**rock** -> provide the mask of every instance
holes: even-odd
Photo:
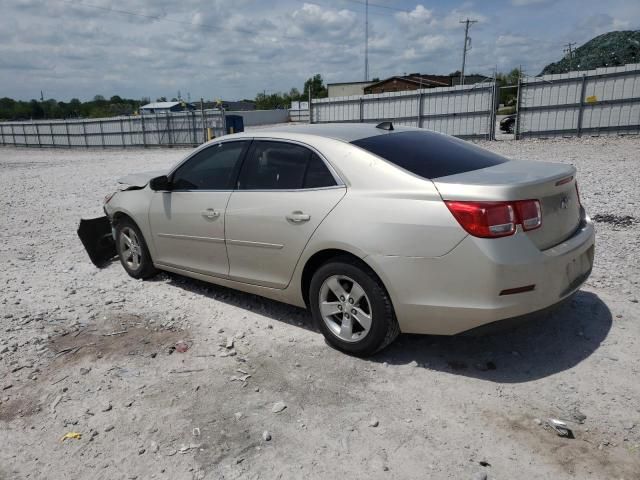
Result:
[[[111,410],[112,410],[112,406],[110,402],[109,401],[101,410],[101,412],[107,412]]]
[[[587,417],[587,416],[576,408],[571,413],[572,419],[578,423],[583,424]]]
[[[375,428],[379,426],[379,421],[377,418],[373,418],[369,420],[368,426],[371,427]]]
[[[265,430],[262,434],[262,439],[267,442],[271,440],[272,438],[271,433]]]
[[[533,422],[537,425],[542,425],[542,420],[538,418],[534,418]]]
[[[287,406],[284,402],[280,401],[274,404],[271,409],[272,413],[279,413],[286,409],[288,407]]]
[[[152,441],[150,444],[150,451],[153,453],[157,453],[159,450],[159,446],[156,442]]]
[[[114,426],[113,425],[109,425],[107,426],[106,426],[104,430],[105,432],[109,432],[113,430],[114,428]]]
[[[226,348],[228,349],[232,349],[234,345],[234,341],[233,337],[227,337],[226,344]]]
[[[146,451],[146,449],[145,448],[141,448],[138,450],[138,454],[141,455],[145,453]]]
[[[237,422],[238,421],[243,417],[243,416],[242,412],[236,412],[235,414],[234,412],[234,416]]]
[[[54,400],[50,406],[50,411],[51,413],[55,413],[55,409],[62,399],[62,395],[58,395]]]
[[[487,480],[487,474],[484,472],[477,472],[470,478],[473,480]]]

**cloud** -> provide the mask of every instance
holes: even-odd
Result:
[[[90,98],[96,94],[154,98],[190,92],[192,98],[251,98],[259,91],[285,91],[294,86],[301,89],[305,79],[319,72],[327,82],[362,80],[364,59],[364,19],[362,6],[347,0],[287,0],[260,3],[254,0],[93,0],[16,0],[3,3],[3,14],[0,18],[0,83],[3,96],[31,99],[44,90],[46,96],[65,100],[73,97]],[[561,57],[563,42],[584,41],[607,30],[638,27],[639,2],[582,0],[580,10],[570,2],[549,2],[545,8],[519,8],[541,0],[515,0],[503,3],[498,11],[492,2],[402,2],[387,5],[407,6],[407,11],[393,11],[370,4],[369,31],[370,75],[382,78],[403,72],[448,73],[460,68],[463,27],[459,22],[467,17],[480,21],[469,30],[474,42],[467,59],[467,70],[488,74],[495,66],[506,71],[522,63],[527,71],[535,74],[546,64]]]
[[[427,9],[423,5],[419,4],[411,11],[399,12],[395,15],[399,22],[410,25],[414,25],[418,24],[423,26],[429,23],[433,20],[433,15],[432,10]]]
[[[500,47],[510,47],[522,45],[529,45],[533,42],[531,39],[520,35],[505,34],[497,36],[499,37],[496,40],[496,45]]]
[[[539,5],[549,3],[553,0],[511,0],[511,4],[517,7],[535,5]]]

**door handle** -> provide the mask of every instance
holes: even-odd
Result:
[[[285,217],[287,218],[286,219],[294,223],[302,223],[310,220],[311,216],[300,211],[295,211]]]
[[[219,217],[220,216],[220,212],[214,209],[209,208],[201,212],[202,216],[209,219],[214,219]]]

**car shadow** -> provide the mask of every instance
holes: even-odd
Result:
[[[443,336],[402,334],[392,345],[366,361],[396,365],[408,365],[501,383],[519,383],[536,380],[571,368],[590,356],[607,336],[612,326],[612,315],[606,304],[593,292],[579,291],[575,296],[551,313],[517,326],[496,333],[476,336]],[[156,280],[166,281],[190,293],[204,296],[248,311],[254,312],[273,320],[317,332],[310,314],[307,310],[265,298],[171,273],[164,273]]]
[[[316,331],[310,314],[306,309],[297,307],[256,295],[244,292],[169,272],[162,272],[162,274],[147,281],[164,281],[169,280],[170,284],[182,289],[192,294],[202,295],[217,301],[259,314],[273,320],[312,331]]]
[[[476,336],[450,336],[402,335],[389,347],[372,358],[377,362],[397,365],[412,364],[419,367],[501,383],[522,383],[542,378],[572,368],[595,352],[612,327],[612,315],[606,304],[593,292],[579,291],[573,298],[551,313],[501,332]]]

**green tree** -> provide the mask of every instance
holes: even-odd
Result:
[[[311,90],[311,94],[312,98],[326,98],[328,95],[328,91],[324,84],[321,74],[317,73],[306,81],[305,82],[302,96],[304,100],[309,98],[309,90]]]

